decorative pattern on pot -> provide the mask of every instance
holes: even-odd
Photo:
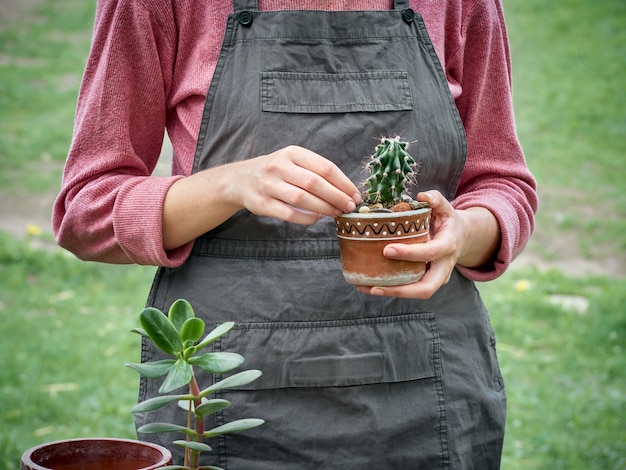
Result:
[[[401,218],[397,216],[397,220],[387,220],[383,217],[372,218],[372,220],[363,220],[362,216],[355,219],[347,215],[342,221],[336,220],[337,230],[337,236],[344,239],[375,240],[379,239],[392,240],[397,240],[415,237],[427,236],[429,226],[429,218],[418,218],[410,212],[400,213],[407,216]]]
[[[418,281],[425,273],[425,264],[384,258],[382,253],[385,246],[390,243],[424,243],[428,237],[431,208],[424,208],[416,210],[394,213],[350,213],[339,215],[335,219],[342,261],[343,275],[347,282],[358,285],[386,286],[407,284]]]

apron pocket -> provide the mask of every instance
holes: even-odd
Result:
[[[267,112],[298,113],[337,113],[391,111],[403,111],[412,109],[412,96],[407,72],[397,71],[371,71],[346,73],[260,72],[261,110]]]
[[[438,332],[434,314],[422,313],[363,319],[310,322],[240,323],[220,340],[222,349],[243,354],[246,360],[242,368],[259,368],[264,374],[250,385],[237,390],[225,390],[218,396],[232,402],[233,406],[217,413],[215,425],[243,418],[256,417],[266,420],[264,426],[241,433],[226,435],[219,451],[228,457],[228,468],[280,468],[352,470],[361,469],[448,468],[446,415],[441,369]]]
[[[336,387],[407,381],[435,377],[435,366],[439,361],[439,343],[434,314],[422,313],[362,319],[351,321],[345,320],[308,322],[286,322],[240,323],[227,335],[221,339],[220,349],[240,353],[246,358],[242,369],[260,369],[264,374],[253,383],[241,388],[241,390],[256,390],[295,387]]]

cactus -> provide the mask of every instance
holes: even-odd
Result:
[[[397,136],[392,138],[383,137],[380,144],[376,146],[375,152],[365,166],[371,175],[364,182],[364,202],[370,205],[379,204],[386,208],[390,207],[406,199],[411,199],[407,191],[407,186],[414,182],[417,164],[413,158],[407,151],[409,144]]]

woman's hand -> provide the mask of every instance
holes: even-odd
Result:
[[[352,212],[360,201],[361,196],[357,188],[339,168],[329,160],[309,150],[296,146],[289,146],[268,155],[234,164],[236,185],[231,185],[231,198],[254,214],[277,218],[288,222],[300,224],[313,224],[324,215],[332,217],[345,212]]]
[[[165,198],[163,210],[163,245],[167,251],[183,245],[223,223],[239,210],[246,209],[257,215],[272,217],[298,224],[311,224],[317,222],[323,215],[334,216],[344,212],[351,212],[362,199],[357,188],[337,166],[329,160],[309,150],[296,146],[288,146],[270,154],[205,170],[179,180],[172,185]]]
[[[428,201],[432,210],[429,239],[426,243],[410,244],[388,244],[382,252],[386,258],[428,263],[426,273],[418,282],[406,285],[389,287],[365,286],[358,286],[360,292],[381,296],[428,299],[442,286],[448,282],[452,272],[457,264],[469,267],[478,267],[489,261],[493,256],[500,242],[500,231],[497,219],[487,208],[477,207],[464,210],[456,210],[437,190],[417,194],[418,201]]]

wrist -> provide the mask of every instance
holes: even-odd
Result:
[[[221,224],[241,208],[236,201],[224,197],[228,192],[223,185],[224,178],[220,178],[218,173],[222,170],[212,169],[203,171],[181,179],[172,185],[166,195],[163,207],[162,232],[164,249],[169,250],[180,247]]]
[[[486,208],[482,207],[473,207],[466,209],[457,211],[461,221],[461,234],[462,246],[457,263],[462,266],[470,268],[476,268],[484,265],[493,259],[500,245],[500,238],[501,234],[498,222],[494,214]]]

